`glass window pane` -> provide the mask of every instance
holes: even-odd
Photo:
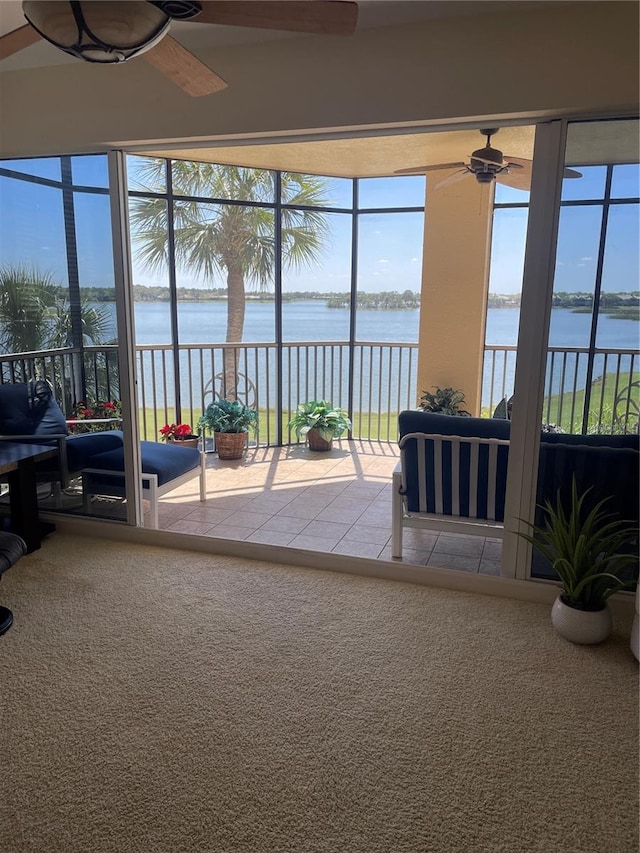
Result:
[[[625,165],[618,165],[613,167],[613,172],[611,190],[611,197],[615,199],[628,198],[640,198],[640,165],[636,164],[627,164]]]
[[[282,173],[282,187],[281,198],[283,204],[297,204],[311,206],[334,207],[351,209],[353,205],[353,180],[349,179],[320,176],[302,175],[295,173]]]
[[[612,204],[607,207],[603,204],[562,207],[561,212],[550,339],[544,387],[544,402],[540,420],[544,424],[555,424],[573,436],[543,434],[539,460],[537,503],[555,502],[558,491],[566,513],[570,509],[572,482],[584,498],[583,517],[598,501],[607,500],[606,510],[637,527],[638,469],[610,448],[625,440],[620,434],[637,432],[637,389],[630,381],[637,378],[638,328],[637,309],[631,307],[638,289],[639,239],[640,222],[637,204]],[[612,162],[637,156],[638,122],[572,122],[567,135],[567,152],[579,151],[581,160],[592,165],[583,169],[590,191],[581,193],[581,198],[603,196],[603,178]],[[596,350],[590,352],[589,343],[601,237],[604,241],[600,309],[596,327]],[[618,197],[624,197],[634,176],[634,168],[614,166],[614,181]],[[532,577],[555,578],[554,569],[535,549],[532,562]],[[535,523],[540,524],[545,520],[542,510],[536,509]],[[580,180],[566,181],[563,189],[581,184]],[[604,354],[598,347],[610,350]],[[623,352],[630,348],[634,355]]]
[[[166,192],[166,161],[158,158],[144,157],[127,155],[127,178],[129,190],[162,193]]]
[[[68,276],[64,219],[61,190],[20,180],[0,177],[0,263],[4,266],[23,266],[51,276],[56,283],[68,287]]]
[[[605,348],[628,348],[637,349],[640,342],[638,324],[640,317],[638,303],[640,264],[639,242],[640,228],[640,204],[625,204],[610,206],[607,228],[596,342],[597,346]]]
[[[171,327],[169,307],[169,275],[167,263],[168,240],[167,203],[165,199],[132,197],[129,201],[132,256],[132,273],[134,293],[137,344],[169,344],[171,340]]]
[[[519,304],[524,266],[524,258],[528,217],[528,208],[495,209],[493,221],[489,287],[489,297],[486,332],[486,343],[490,345],[513,345],[517,343],[520,308]]]
[[[72,176],[72,180],[75,185],[93,187],[108,188],[109,183],[108,168],[108,158],[103,155],[92,155],[88,156],[77,156],[71,157]]]
[[[530,196],[530,191],[518,189],[498,182],[495,183],[495,204],[510,203],[521,203],[528,204]]]
[[[425,203],[426,178],[423,174],[415,176],[404,176],[358,179],[358,205],[360,209],[373,208],[403,208],[416,207],[423,208]]]
[[[362,214],[359,219],[358,289],[357,339],[363,341],[384,341],[417,342],[419,319],[419,297],[421,289],[424,227],[424,215],[420,213],[390,213],[386,214]]]
[[[578,178],[564,179],[562,185],[562,201],[573,200],[583,200],[600,199],[604,197],[607,167],[605,166],[582,166],[578,165],[569,167],[573,170],[581,173],[582,177]]]
[[[76,192],[74,198],[77,250],[80,287],[114,288],[113,248],[112,243],[110,209],[110,202],[107,196]]]
[[[273,203],[275,196],[275,173],[265,170],[244,168],[243,167],[186,161],[172,161],[172,178],[174,195],[183,195],[204,198]]]
[[[283,339],[289,341],[300,341],[349,340],[349,309],[351,270],[351,216],[347,214],[322,214],[308,220],[312,228],[315,222],[319,226],[319,250],[315,256],[302,264],[296,264],[291,253],[289,262],[283,254],[282,290],[283,294]]]
[[[587,346],[589,342],[602,218],[602,207],[598,205],[577,207],[571,206],[562,208],[560,214],[554,286],[554,309],[551,317],[550,346]]]
[[[43,158],[13,159],[0,161],[0,167],[32,176],[47,178],[52,180],[61,181],[61,171],[60,158],[53,157],[51,158]]]

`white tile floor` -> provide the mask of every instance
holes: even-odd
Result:
[[[334,449],[327,453],[314,452],[301,445],[285,447],[250,448],[241,461],[222,461],[214,454],[207,454],[207,502],[199,502],[197,479],[161,499],[159,513],[161,529],[202,535],[391,560],[391,476],[399,455],[397,446],[386,443],[342,440],[334,443]],[[495,575],[499,574],[501,542],[495,539],[405,529],[403,562]]]

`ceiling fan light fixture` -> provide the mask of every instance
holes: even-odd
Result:
[[[475,175],[476,179],[479,184],[485,184],[492,183],[496,177],[496,173],[492,171],[484,171],[480,172],[476,172]]]
[[[154,46],[167,32],[171,19],[165,12],[145,0],[119,0],[115,2],[97,2],[91,0],[62,2],[58,0],[25,0],[22,5],[25,18],[43,38],[61,50],[86,61],[96,63],[118,63],[140,54]]]

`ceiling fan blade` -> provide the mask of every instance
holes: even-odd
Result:
[[[227,87],[227,83],[170,36],[165,36],[159,43],[141,56],[192,97],[200,97],[218,92]]]
[[[468,176],[474,174],[466,167],[451,175],[439,182],[434,186],[434,189],[440,189],[458,182],[462,179]]]
[[[393,174],[402,175],[406,175],[423,174],[430,171],[463,167],[467,164],[461,162],[457,162],[455,163],[450,163],[430,165],[426,166],[414,167],[406,169],[395,170]]]
[[[533,164],[531,160],[522,158],[508,158],[508,170],[497,175],[496,180],[501,183],[514,188],[526,191],[530,191],[531,187],[532,169]],[[573,179],[582,177],[582,173],[565,167],[563,174],[563,179]]]
[[[27,24],[0,37],[0,60],[4,59],[41,40],[41,37],[37,31],[28,24]]]
[[[497,182],[510,187],[528,192],[531,188],[531,170],[521,169],[523,170],[505,171],[496,175],[495,180]]]
[[[202,0],[203,4],[202,12],[190,20],[195,23],[202,23],[271,29],[310,33],[336,35],[350,35],[354,32],[357,22],[358,10],[357,3],[332,0],[286,0],[279,2],[273,0],[214,0]]]

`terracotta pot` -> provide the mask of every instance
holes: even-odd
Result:
[[[597,611],[585,611],[571,607],[564,603],[559,595],[553,604],[551,616],[552,623],[556,631],[564,638],[574,643],[581,644],[594,644],[602,642],[609,636],[612,626],[612,620],[608,605]]]
[[[332,450],[332,441],[326,441],[320,434],[317,428],[313,428],[308,431],[307,436],[309,449],[315,451],[321,451],[325,452]]]
[[[247,434],[246,432],[234,433],[228,433],[214,432],[215,445],[219,458],[229,460],[242,458],[245,450]]]
[[[172,437],[168,440],[171,443],[178,446],[193,448],[198,449],[199,437],[197,436],[190,436],[186,438],[178,438]]]

